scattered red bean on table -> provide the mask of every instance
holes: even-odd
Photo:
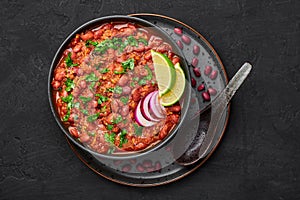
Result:
[[[200,49],[198,45],[194,45],[193,48],[193,52],[196,56],[200,51]]]
[[[186,35],[182,35],[181,37],[182,41],[186,44],[190,44],[191,43],[191,39],[187,36]]]
[[[191,63],[193,67],[196,67],[198,64],[198,59],[194,57],[195,58],[193,58]]]
[[[213,80],[217,78],[218,72],[217,70],[213,70],[210,75],[210,79]]]
[[[181,36],[183,33],[182,29],[180,28],[176,28],[178,27],[174,28],[174,33]]]

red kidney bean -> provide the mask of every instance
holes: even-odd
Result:
[[[174,28],[174,33],[178,35],[182,35],[183,33],[182,29],[178,28]]]
[[[179,40],[176,42],[179,48],[182,49],[183,49],[183,45],[181,41]]]
[[[204,70],[204,74],[207,76],[211,74],[210,73],[212,72],[212,67],[210,66],[206,66]]]
[[[140,164],[139,163],[136,167],[136,170],[140,172],[144,172],[145,170],[145,168]]]
[[[208,92],[204,92],[203,91],[202,96],[205,101],[209,101],[210,100],[210,96]]]
[[[83,143],[87,142],[90,138],[90,136],[86,133],[82,133],[79,138],[82,143]]]
[[[52,84],[54,90],[58,90],[59,89],[61,84],[60,83],[59,81],[54,81]]]
[[[194,45],[193,48],[193,52],[196,56],[200,51],[200,49],[198,45]]]
[[[146,168],[147,173],[148,172],[152,172],[155,171],[155,167],[153,166]]]
[[[209,89],[208,87],[208,92],[211,96],[215,96],[217,93],[216,89],[210,87]]]
[[[191,86],[194,87],[195,87],[197,83],[195,79],[193,77],[191,80]]]
[[[174,57],[172,60],[172,62],[174,65],[180,61],[181,60],[177,57]]]
[[[137,88],[133,90],[132,93],[132,97],[133,101],[138,101],[140,98],[140,94],[138,88]]]
[[[130,163],[133,164],[135,164],[136,163],[136,159],[130,159]]]
[[[168,111],[173,112],[180,112],[181,110],[181,106],[179,105],[174,105],[170,107],[169,106]]]
[[[89,31],[86,32],[86,33],[80,36],[83,41],[84,39],[84,41],[92,39],[94,36],[93,32]]]
[[[186,35],[182,35],[181,40],[182,38],[182,41],[186,44],[190,44],[191,43],[191,39],[187,36]]]
[[[71,135],[77,138],[79,137],[77,128],[75,127],[70,126],[68,129]]]
[[[122,95],[123,94],[130,94],[131,90],[132,89],[128,86],[127,86],[123,87]]]
[[[197,89],[199,91],[201,91],[205,89],[205,85],[204,84],[200,84]]]
[[[95,100],[94,99],[91,103],[92,107],[96,108],[98,106],[98,102]]]
[[[191,63],[193,67],[196,67],[198,64],[198,59],[197,58],[193,58]]]
[[[121,164],[122,162],[122,160],[114,160],[113,162],[115,166],[117,166]]]
[[[121,110],[121,114],[123,117],[128,115],[129,111],[129,106],[122,106]]]
[[[58,72],[60,73],[56,73],[54,79],[60,81],[62,81],[65,76],[64,72]]]
[[[152,57],[151,51],[147,51],[149,52],[145,53],[144,58],[146,60],[150,60]]]
[[[155,163],[155,170],[158,171],[162,169],[161,163],[158,161]]]
[[[103,32],[103,29],[100,29],[94,32],[94,38],[96,39],[100,39],[103,34],[104,30]]]
[[[215,79],[217,78],[218,72],[217,70],[213,70],[210,75],[210,79],[214,80]]]
[[[81,44],[77,44],[73,49],[73,52],[77,53],[78,52],[81,50],[82,46]]]
[[[200,69],[198,68],[193,68],[193,71],[196,77],[200,77],[201,75]]]
[[[131,171],[131,165],[124,165],[122,168],[123,173],[124,172],[128,172]]]
[[[124,75],[119,79],[118,84],[121,86],[125,86],[128,81],[128,76],[126,75]]]
[[[80,82],[80,86],[82,89],[86,88],[87,85],[85,80],[81,80]]]
[[[144,160],[142,164],[143,166],[143,167],[147,168],[152,166],[152,161],[150,160]]]

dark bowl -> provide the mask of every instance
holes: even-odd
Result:
[[[159,149],[172,139],[181,125],[187,113],[190,101],[191,92],[191,88],[189,87],[190,77],[188,66],[185,59],[183,54],[177,45],[169,35],[161,29],[152,23],[142,19],[138,18],[120,15],[113,15],[99,18],[89,21],[79,27],[70,34],[63,42],[58,49],[52,61],[49,73],[48,80],[48,94],[51,110],[53,114],[56,121],[61,129],[70,140],[84,150],[92,154],[101,158],[116,159],[125,159],[134,158],[138,156],[144,155]],[[131,22],[143,27],[151,27],[157,36],[161,37],[164,41],[171,45],[173,53],[180,57],[180,63],[186,77],[186,86],[181,103],[182,108],[180,121],[165,138],[160,141],[156,144],[150,147],[140,151],[134,152],[130,152],[119,155],[111,154],[102,154],[94,151],[86,147],[80,142],[73,138],[65,126],[60,119],[55,106],[52,94],[52,89],[51,82],[53,78],[54,71],[61,57],[63,52],[72,39],[77,34],[90,29],[109,22]]]

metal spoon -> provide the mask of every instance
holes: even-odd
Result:
[[[211,117],[210,124],[202,125],[190,144],[186,149],[180,148],[174,148],[173,153],[177,163],[181,165],[186,166],[191,165],[195,163],[199,160],[205,157],[213,148],[212,143],[221,136],[217,131],[220,127],[220,121],[225,110],[232,97],[233,97],[238,88],[239,88],[250,72],[252,68],[251,64],[246,62],[238,71],[230,81],[224,89],[215,99],[210,105],[200,112],[197,112],[192,119],[183,125],[180,130],[188,130],[188,127],[195,123],[199,123],[197,116],[201,115],[201,120],[203,119],[202,114],[204,118]],[[177,139],[178,143],[183,141],[186,134],[182,134]],[[178,144],[177,147],[183,144]]]

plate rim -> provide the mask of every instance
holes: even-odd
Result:
[[[104,178],[113,182],[123,185],[135,187],[140,187],[142,188],[159,186],[168,184],[174,182],[183,178],[187,176],[195,171],[207,161],[212,155],[219,145],[224,135],[227,128],[229,122],[230,112],[230,107],[231,103],[229,103],[227,107],[227,114],[222,132],[219,138],[214,147],[208,155],[199,163],[192,168],[187,172],[177,177],[164,181],[156,183],[148,183],[144,184],[134,183],[130,183],[112,178],[101,173],[91,166],[80,154],[75,148],[70,140],[66,135],[65,137],[69,145],[76,156],[88,167],[94,172]],[[132,13],[127,15],[127,16],[136,17],[144,17],[142,16],[149,17],[156,17],[170,20],[171,21],[178,23],[187,28],[196,34],[207,45],[215,56],[221,67],[224,74],[224,76],[226,84],[228,84],[228,78],[224,65],[216,51],[210,43],[205,38],[205,37],[193,28],[187,24],[176,19],[171,17],[159,14],[149,13]]]

